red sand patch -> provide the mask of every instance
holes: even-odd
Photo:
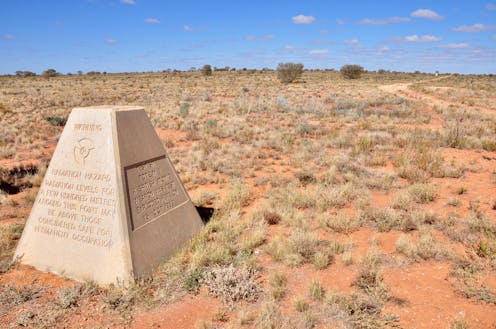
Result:
[[[400,325],[406,328],[445,328],[461,313],[465,315],[466,322],[470,323],[470,328],[494,328],[496,324],[496,305],[476,303],[457,294],[447,279],[450,271],[450,264],[441,262],[424,262],[426,263],[414,264],[405,268],[388,269],[384,271],[384,278],[391,290],[392,295],[403,299],[409,302],[404,306],[387,306],[385,312],[394,312],[400,316]]]

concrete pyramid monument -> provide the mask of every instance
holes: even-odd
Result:
[[[52,158],[16,251],[16,255],[23,263],[31,265],[41,270],[57,273],[78,280],[91,280],[101,283],[112,283],[118,280],[126,281],[146,273],[187,243],[190,238],[201,229],[203,224],[180,180],[161,142],[143,109],[139,107],[123,106],[98,106],[100,107],[75,108],[70,115]]]

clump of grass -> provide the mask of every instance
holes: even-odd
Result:
[[[66,309],[77,306],[78,300],[80,299],[81,295],[81,286],[77,285],[73,285],[75,286],[60,289],[58,293],[58,299],[57,303],[61,308]]]
[[[260,292],[260,288],[256,279],[257,274],[256,270],[245,267],[236,268],[232,264],[228,266],[215,266],[206,271],[200,281],[207,287],[210,294],[221,299],[225,302],[231,304],[238,301],[243,300],[251,302],[256,301]]]
[[[375,224],[381,232],[386,232],[396,227],[400,224],[401,220],[401,214],[396,211],[392,208],[375,208],[369,207],[364,210],[362,210],[359,216],[361,222],[371,222]]]
[[[268,211],[263,213],[263,218],[267,224],[272,225],[280,224],[279,223],[281,219],[281,217],[277,212],[269,211]]]
[[[325,290],[321,283],[319,281],[313,280],[312,280],[309,287],[309,295],[312,300],[317,301],[322,301],[324,298],[325,294]]]
[[[25,222],[16,222],[14,223],[9,223],[0,225],[0,273],[8,271],[13,264],[12,258],[14,253],[14,249],[18,242],[22,234],[24,228]]]
[[[297,178],[301,185],[306,186],[309,184],[315,183],[316,181],[314,174],[308,171],[300,171],[295,173],[296,178]]]
[[[277,301],[283,299],[285,295],[285,287],[287,283],[287,279],[284,275],[276,273],[272,273],[269,277],[268,280],[270,288],[270,295],[273,299]]]
[[[296,311],[299,312],[304,312],[308,310],[309,308],[309,304],[306,300],[306,299],[302,297],[298,297],[295,301],[294,303]]]
[[[320,222],[323,227],[328,228],[335,232],[348,234],[356,230],[360,225],[360,224],[356,216],[352,216],[345,213],[339,212],[338,214],[334,215],[325,214],[320,217]]]
[[[425,183],[432,177],[444,177],[444,161],[437,151],[429,149],[425,147],[418,147],[420,148],[415,148],[411,151],[407,152],[402,152],[400,155],[393,159],[393,163],[398,169],[398,173],[399,177],[404,178],[411,182],[416,182]]]
[[[291,327],[288,320],[286,316],[279,311],[276,303],[272,301],[262,305],[260,312],[257,318],[254,323],[256,329],[261,329],[289,328]]]
[[[201,280],[203,275],[203,271],[200,269],[195,269],[197,268],[190,270],[186,275],[183,285],[184,289],[190,293],[197,294],[201,285]]]
[[[419,203],[423,204],[428,203],[433,201],[437,198],[438,194],[437,189],[433,186],[428,184],[419,183],[415,184],[414,184],[408,188],[408,192],[410,195],[413,201]]]
[[[247,206],[250,196],[250,190],[248,186],[239,181],[234,181],[231,185],[228,193],[222,201],[221,205],[220,210],[224,212],[234,209],[239,209],[243,206]]]
[[[449,257],[449,253],[440,246],[435,240],[434,236],[432,232],[428,230],[421,231],[417,243],[412,242],[410,238],[405,235],[401,235],[396,242],[396,251],[402,254],[411,259],[416,260],[440,259],[441,258]]]
[[[299,266],[305,263],[312,263],[316,269],[324,269],[334,261],[334,255],[336,252],[333,248],[332,244],[325,241],[319,241],[313,234],[297,230],[289,238],[279,237],[274,238],[267,246],[265,250],[275,261],[279,261],[289,266]]]
[[[467,323],[465,319],[465,315],[462,313],[460,313],[454,318],[451,324],[450,329],[469,329],[470,327],[468,323]]]
[[[49,122],[52,126],[65,126],[66,122],[67,122],[67,118],[54,115],[53,115],[45,118],[45,120]]]

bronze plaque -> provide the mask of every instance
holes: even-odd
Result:
[[[124,168],[125,172],[126,186],[128,202],[130,210],[131,222],[133,231],[157,219],[163,215],[184,204],[189,200],[177,177],[173,168],[167,157],[165,155],[135,164]]]

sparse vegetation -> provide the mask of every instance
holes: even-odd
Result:
[[[301,76],[303,72],[303,64],[299,63],[293,63],[287,62],[289,63],[282,63],[278,64],[277,70],[277,76],[280,82],[285,83],[289,83],[294,81],[300,77],[302,77]]]
[[[348,79],[359,79],[363,73],[364,71],[362,66],[354,64],[349,64],[341,67],[340,72],[342,76]]]
[[[442,76],[437,81],[428,73],[362,72],[359,79],[343,79],[340,72],[306,70],[302,83],[277,84],[278,71],[215,69],[215,79],[203,77],[202,68],[188,71],[167,71],[159,73],[66,75],[56,78],[0,76],[0,257],[0,326],[52,327],[63,323],[94,327],[133,326],[140,322],[139,317],[202,302],[202,312],[188,311],[198,328],[238,327],[271,328],[375,328],[408,327],[415,322],[424,325],[418,315],[429,307],[448,311],[429,325],[435,327],[489,326],[486,314],[494,314],[495,292],[491,279],[495,275],[496,231],[493,214],[496,202],[492,192],[496,183],[494,143],[496,139],[493,76]],[[212,215],[201,232],[184,249],[158,267],[152,274],[128,285],[93,288],[47,275],[33,279],[38,273],[14,262],[12,256],[58,138],[72,107],[115,103],[144,105],[147,112],[189,194],[197,206],[211,207]],[[441,278],[444,293],[458,305],[471,304],[466,316],[455,316],[459,311],[428,285]],[[157,325],[170,326],[163,318],[157,316]],[[201,312],[208,313],[203,321],[195,321]],[[17,280],[23,284],[11,287],[8,280]],[[476,310],[481,324],[472,324]],[[408,296],[407,302],[395,296]],[[396,273],[408,273],[408,279]]]

